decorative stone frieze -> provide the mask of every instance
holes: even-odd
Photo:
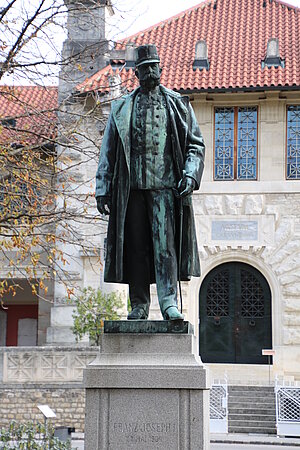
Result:
[[[9,351],[4,350],[3,355],[3,383],[44,383],[81,382],[83,369],[96,358],[97,353],[97,349],[76,350],[72,348],[59,349],[41,348],[35,349],[29,346],[28,350],[22,348]]]
[[[226,213],[230,215],[244,214],[243,213],[244,209],[243,208],[245,197],[244,195],[224,195],[224,199],[226,208]]]
[[[254,215],[260,214],[263,212],[264,204],[264,196],[262,195],[247,195],[245,199],[245,203],[244,212],[247,215],[251,215],[256,214]]]
[[[212,195],[206,195],[204,199],[205,214],[212,215],[220,215],[224,213],[223,208],[223,200],[221,194],[220,196]]]

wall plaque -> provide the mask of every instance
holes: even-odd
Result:
[[[225,241],[258,241],[258,221],[226,220],[216,220],[212,221],[211,236],[212,240]]]

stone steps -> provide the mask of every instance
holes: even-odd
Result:
[[[236,386],[229,386],[230,392],[233,394],[238,393],[242,393],[246,396],[252,396],[254,392],[255,393],[259,396],[265,397],[266,396],[272,396],[274,392],[274,387],[270,386],[238,386],[234,385]]]
[[[239,409],[248,410],[255,410],[259,409],[260,410],[264,409],[268,415],[269,410],[270,411],[275,411],[275,405],[272,404],[274,403],[259,403],[251,404],[250,402],[242,401],[240,402],[236,401],[235,403],[231,402],[229,403],[231,410]],[[252,399],[251,402],[253,401]]]
[[[245,415],[249,416],[250,419],[251,417],[251,421],[261,421],[261,417],[263,417],[259,414],[253,414],[252,412],[248,412],[249,410],[244,411],[241,413],[236,413],[230,415],[230,419],[233,421],[239,421],[241,417],[241,416]],[[274,413],[270,414],[264,414],[265,421],[271,421],[273,422],[274,417]]]
[[[273,420],[266,420],[262,421],[260,418],[258,421],[256,421],[251,418],[249,418],[249,423],[251,420],[251,428],[263,428],[261,427],[272,428],[273,426]],[[231,420],[231,426],[238,427],[244,427],[246,426],[245,422],[245,418],[243,419],[235,420]]]
[[[250,434],[269,435],[276,435],[276,430],[275,428],[275,432],[273,427],[269,428],[264,427],[264,428],[243,427],[228,427],[228,433],[239,434]]]
[[[235,399],[241,397],[246,401],[252,400],[254,396],[257,403],[262,403],[266,401],[273,401],[274,394],[267,394],[264,396],[262,396],[259,392],[259,396],[255,391],[252,395],[247,392],[247,395],[241,392],[236,392],[232,394],[232,398]]]
[[[228,391],[228,433],[276,434],[276,418],[275,397],[274,388],[261,386],[229,386]]]

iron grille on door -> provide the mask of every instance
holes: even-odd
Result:
[[[264,293],[261,285],[258,279],[251,273],[245,270],[241,270],[241,313],[242,317],[253,319],[256,317],[264,317]]]
[[[229,274],[228,270],[218,272],[208,285],[207,294],[207,303],[206,301],[207,316],[211,317],[220,316],[228,316],[229,310],[229,287],[228,282],[229,278]]]
[[[271,293],[267,282],[261,273],[249,265],[237,262],[221,264],[209,273],[203,282],[200,292],[200,354],[204,362],[245,363],[267,364],[267,358],[261,355],[261,349],[266,348],[271,348],[272,343],[271,332]]]

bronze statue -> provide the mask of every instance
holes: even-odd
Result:
[[[187,98],[160,85],[161,70],[159,66],[160,61],[155,45],[144,45],[137,48],[136,73],[141,86],[129,94],[113,102],[101,148],[99,164],[96,177],[96,193],[97,207],[100,214],[110,214],[107,237],[107,248],[104,281],[129,284],[129,294],[132,310],[128,316],[129,320],[148,319],[150,300],[150,284],[156,282],[158,298],[162,315],[165,320],[183,320],[183,316],[179,311],[177,305],[177,280],[189,280],[191,276],[200,276],[200,271],[191,195],[194,189],[199,189],[203,169],[205,148],[202,136],[193,111]],[[179,271],[178,255],[182,255],[180,263]]]

